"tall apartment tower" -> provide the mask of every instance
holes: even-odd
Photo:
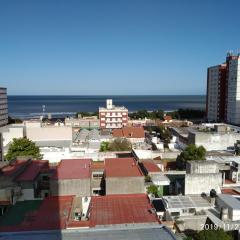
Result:
[[[226,59],[226,63],[211,67],[208,68],[207,87],[207,96],[206,107],[207,117],[208,121],[215,122],[226,122],[231,124],[240,125],[240,55],[234,55],[228,52]]]
[[[120,106],[114,106],[112,102],[112,99],[107,99],[106,102],[106,107],[100,107],[99,110],[100,127],[103,128],[111,129],[120,128],[127,125],[128,121],[128,109],[124,107]]]
[[[226,122],[238,125],[240,125],[240,55],[238,54],[239,55],[228,54],[226,61],[227,65],[227,83],[226,104]]]
[[[225,121],[226,98],[226,64],[222,64],[214,66],[208,68],[207,77],[207,99],[206,104],[207,102],[206,108],[208,121],[215,122],[220,122]]]
[[[8,108],[7,93],[7,89],[5,88],[0,87],[0,127],[8,124]]]

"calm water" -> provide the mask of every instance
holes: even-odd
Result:
[[[9,115],[13,117],[24,118],[30,118],[36,116],[42,115],[43,111],[43,105],[45,105],[45,113],[51,113],[54,117],[67,116],[75,115],[74,114],[79,111],[86,111],[91,112],[98,111],[98,106],[105,106],[105,100],[108,98],[112,98],[115,105],[122,105],[127,107],[131,111],[135,111],[141,109],[153,110],[160,109],[167,111],[175,110],[180,108],[203,109],[205,108],[205,96],[199,95],[189,96],[191,95],[186,96],[180,95],[182,96],[8,96],[9,110]]]

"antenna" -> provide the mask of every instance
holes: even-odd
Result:
[[[42,107],[43,117],[45,114],[46,106],[44,105],[42,105]]]

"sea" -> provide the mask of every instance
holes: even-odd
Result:
[[[52,117],[59,117],[74,116],[76,112],[96,112],[100,106],[104,108],[106,99],[113,99],[113,104],[117,106],[125,106],[131,112],[144,109],[151,111],[160,109],[166,111],[173,111],[180,108],[187,109],[185,108],[194,109],[205,109],[205,95],[147,95],[115,96],[65,96],[48,96],[44,95],[40,96],[16,96],[10,95],[8,97],[9,117],[24,119],[35,118],[43,115],[47,115],[50,113]]]

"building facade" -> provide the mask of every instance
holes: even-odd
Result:
[[[8,108],[7,93],[7,89],[5,88],[0,88],[0,127],[8,124]]]
[[[100,127],[103,128],[113,129],[117,128],[121,128],[127,125],[128,121],[128,109],[122,106],[121,107],[117,106],[114,106],[112,103],[112,99],[107,99],[106,102],[106,107],[100,107],[99,110]]]
[[[226,107],[226,122],[238,125],[240,124],[240,55],[235,56],[231,54],[230,53],[227,57],[227,80]]]
[[[211,67],[208,68],[207,87],[207,92],[206,107],[207,117],[208,121],[215,122],[225,122],[233,124],[238,125],[240,124],[240,54],[234,55],[229,52],[226,58],[226,63]]]
[[[225,120],[226,97],[225,95],[226,91],[225,92],[226,86],[226,64],[222,64],[220,65],[219,65],[208,68],[207,92],[207,104],[206,108],[207,112],[207,117],[209,121],[219,122]]]

